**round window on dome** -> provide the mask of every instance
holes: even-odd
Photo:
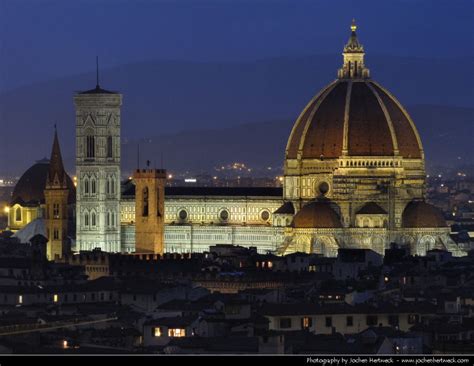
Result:
[[[188,215],[187,211],[183,209],[179,211],[178,215],[179,219],[183,221],[187,219]]]
[[[263,221],[268,221],[270,217],[270,215],[269,211],[265,210],[261,212],[260,216]]]
[[[222,221],[227,221],[229,217],[229,212],[225,209],[220,212],[219,216]]]
[[[326,182],[320,182],[318,186],[318,190],[319,194],[320,194],[324,196],[329,192],[329,184]]]

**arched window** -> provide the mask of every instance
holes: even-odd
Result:
[[[110,226],[110,214],[111,216],[110,212],[107,212],[106,219],[106,225],[109,226]]]
[[[90,159],[95,157],[95,137],[92,135],[87,135],[86,138],[86,158],[88,158]]]
[[[143,190],[143,207],[142,216],[148,216],[149,208],[149,197],[148,187],[145,187]]]
[[[89,213],[87,212],[85,212],[84,217],[84,225],[88,227],[89,225]]]
[[[15,211],[15,220],[17,221],[21,221],[22,219],[22,215],[21,208],[19,207],[17,207]]]
[[[108,136],[107,139],[107,158],[112,158],[113,156],[113,141],[112,136]]]
[[[110,194],[110,180],[111,179],[107,178],[106,185],[106,194]]]
[[[92,212],[91,217],[91,224],[94,228],[96,225],[96,216],[95,212]]]
[[[111,215],[111,226],[114,227],[116,226],[115,219],[116,217],[114,212],[112,212]]]
[[[111,194],[115,194],[115,179],[112,177],[110,181],[110,192]]]
[[[60,208],[58,203],[53,203],[53,218],[58,219],[60,218]]]
[[[92,178],[91,181],[91,194],[96,194],[96,182],[95,178]]]
[[[89,182],[88,178],[84,178],[83,185],[84,190],[84,194],[87,195],[89,194]]]

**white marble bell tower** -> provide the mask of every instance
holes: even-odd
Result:
[[[120,231],[120,181],[121,177],[120,158],[120,109],[122,102],[122,94],[105,90],[100,87],[97,79],[97,85],[95,89],[78,93],[74,97],[76,112],[76,174],[77,178],[76,219],[76,251],[98,248],[107,252],[121,252]]]

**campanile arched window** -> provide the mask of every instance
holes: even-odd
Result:
[[[96,182],[95,178],[92,178],[91,181],[91,194],[96,194]]]
[[[92,135],[87,135],[86,138],[86,158],[91,159],[95,158],[95,137]]]
[[[86,176],[86,178],[84,178],[83,185],[84,194],[87,195],[89,194],[89,180]]]
[[[112,136],[109,135],[107,138],[107,158],[112,158],[113,156],[113,140]]]

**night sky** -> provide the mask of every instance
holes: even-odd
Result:
[[[359,26],[358,35],[365,46],[370,69],[370,55],[414,58],[468,60],[474,56],[474,0],[383,0],[336,1],[310,0],[88,0],[0,0],[0,136],[0,174],[22,172],[36,159],[48,155],[52,133],[51,126],[58,120],[68,167],[73,168],[73,133],[74,119],[72,97],[75,90],[95,87],[94,73],[96,54],[100,59],[100,69],[105,71],[131,63],[171,60],[200,62],[251,63],[256,60],[284,57],[296,58],[314,55],[338,55],[331,73],[321,78],[330,82],[340,64],[340,53],[349,35],[350,21],[355,18]],[[158,134],[159,129],[148,131],[147,113],[153,113],[153,103],[139,103],[140,95],[131,87],[103,79],[101,85],[125,92],[122,137],[135,138]],[[277,115],[264,114],[269,108],[256,111],[244,108],[259,103],[257,96],[249,103],[240,102],[239,113],[231,123],[256,122],[297,115],[309,98],[323,86],[318,84],[285,105],[280,102]],[[88,85],[66,85],[60,101],[51,99],[51,104],[31,101],[34,84],[66,79],[87,73]],[[192,129],[207,122],[206,128],[214,128],[218,117],[208,116],[204,110],[199,121],[177,111],[176,116],[165,115],[166,102],[160,99],[166,127],[159,127],[167,133]],[[205,105],[210,109],[218,88],[214,88],[209,101],[203,95],[196,107]],[[444,104],[470,107],[468,94],[463,91],[465,97],[461,103],[451,100]],[[474,69],[465,64],[464,85],[469,85]],[[440,104],[430,96],[407,102]],[[29,88],[30,93],[25,105],[20,87]],[[227,92],[221,104],[232,103],[233,94]],[[403,92],[397,94],[405,104],[404,86],[392,84]],[[31,137],[27,140],[17,134],[25,132],[34,135],[38,143]],[[179,98],[179,85],[173,85],[173,98]],[[22,109],[19,121],[14,119],[18,107]],[[381,76],[380,67],[371,74]],[[457,88],[455,79],[448,88]],[[453,70],[435,70],[447,74]],[[21,140],[28,150],[17,144]],[[153,89],[153,85],[146,85],[147,90]],[[131,128],[140,124],[140,130]],[[183,85],[188,91],[190,85]],[[444,101],[442,92],[439,99]],[[294,95],[288,90],[289,97]]]
[[[102,67],[152,59],[172,59],[209,61],[220,60],[231,61],[250,60],[285,55],[298,55],[334,52],[334,45],[342,46],[347,37],[349,21],[354,17],[361,26],[360,32],[365,44],[377,45],[377,52],[395,55],[449,57],[474,54],[474,2],[470,0],[319,1],[291,0],[133,0],[61,0],[57,1],[37,0],[0,0],[1,79],[0,88],[5,90],[36,81],[93,70],[95,55],[99,55]]]

